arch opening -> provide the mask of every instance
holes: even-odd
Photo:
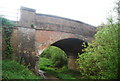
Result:
[[[40,56],[39,61],[40,61],[39,64],[41,69],[43,69],[45,67],[49,67],[62,68],[63,66],[67,66],[67,56],[65,52],[59,48],[55,46],[50,46],[44,50]]]
[[[78,64],[76,64],[76,60],[79,52],[80,54],[84,53],[82,51],[82,49],[86,48],[83,46],[83,41],[87,47],[88,46],[87,42],[76,38],[66,38],[68,39],[63,39],[56,42],[50,45],[50,46],[54,46],[59,48],[65,52],[67,56],[67,67],[72,70],[77,70],[78,66]],[[43,52],[44,54],[45,49]],[[59,53],[58,56],[59,58]]]
[[[78,53],[82,54],[82,52],[83,54],[82,49],[86,48],[83,46],[83,41],[87,47],[88,45],[89,44],[85,41],[75,38],[66,38],[68,39],[63,39],[56,42],[52,44],[51,45],[51,46],[55,46],[58,47],[66,52],[66,53],[69,57],[69,53],[75,54],[72,56],[77,56]]]
[[[82,49],[86,48],[83,46],[83,42],[86,46],[87,48],[88,44],[86,41],[85,41],[75,38],[66,38],[68,39],[63,39],[56,42],[52,44],[51,45],[51,46],[55,46],[60,48],[61,49],[67,54],[68,64],[69,65],[67,65],[69,69],[74,70],[79,70],[78,67],[79,67],[77,63],[76,62],[77,56],[78,58],[78,53],[82,54],[83,53]]]

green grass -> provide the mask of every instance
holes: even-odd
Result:
[[[80,79],[76,76],[81,76],[81,74],[80,73],[76,71],[68,70],[67,66],[63,66],[62,68],[58,68],[54,67],[52,61],[50,59],[44,58],[41,57],[40,60],[39,65],[40,69],[45,71],[46,72],[47,72],[52,75],[58,78],[62,81],[69,81],[70,79],[74,79],[75,80]]]
[[[40,57],[43,57],[51,60],[53,63],[55,67],[59,67],[60,68],[67,64],[67,56],[64,51],[57,47],[53,46],[49,46],[48,48],[44,50],[42,54],[41,53]]]
[[[76,72],[75,72],[71,70],[65,69],[67,70],[58,69],[51,67],[45,67],[40,69],[43,70],[46,72],[47,72],[52,75],[55,76],[55,77],[60,79],[60,81],[67,81],[72,80],[76,80],[80,79],[81,75],[80,73]]]
[[[46,67],[53,67],[54,65],[52,61],[46,58],[42,57],[40,57],[39,62],[39,67],[41,68],[45,66]]]
[[[34,74],[33,73],[32,71],[31,71],[26,67],[20,64],[15,61],[9,60],[3,60],[2,63],[2,78],[5,79],[38,79],[36,80],[41,79],[43,78],[37,76]]]

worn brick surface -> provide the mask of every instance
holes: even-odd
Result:
[[[13,49],[13,54],[12,58],[15,60],[18,60],[14,57],[19,56],[18,49],[19,41],[18,32],[18,28],[14,28],[12,33],[10,42],[11,42],[12,47],[14,50]]]
[[[21,18],[20,18],[18,30],[14,30],[12,37],[12,42],[11,42],[16,51],[17,47],[18,49],[18,51],[21,57],[25,59],[25,61],[28,65],[29,62],[33,68],[34,67],[35,69],[36,61],[36,56],[40,54],[45,49],[52,44],[60,40],[70,38],[76,38],[87,42],[91,42],[94,38],[93,37],[96,32],[95,29],[95,27],[87,24],[80,21],[78,21],[61,17],[49,15],[43,14],[38,14],[35,9],[25,8],[27,7],[22,7],[21,10]],[[67,65],[71,65],[70,63],[73,63],[74,65],[75,59],[75,58],[73,59],[73,55],[74,54],[70,53],[71,54],[69,59],[69,64]],[[70,69],[74,69],[77,67],[73,65],[70,68]],[[34,28],[31,28],[32,23],[34,26]],[[72,48],[75,50],[77,49]],[[73,60],[72,62],[72,58]]]

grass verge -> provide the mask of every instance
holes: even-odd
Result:
[[[43,78],[37,76],[31,71],[26,67],[20,64],[15,61],[9,60],[3,60],[2,63],[2,78],[5,79],[9,80],[10,79],[37,79],[35,80],[39,79],[39,80]]]

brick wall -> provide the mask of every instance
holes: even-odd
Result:
[[[48,15],[36,14],[36,21],[35,22],[37,29],[41,29],[52,30],[58,31],[67,32],[75,34],[78,34],[86,36],[93,36],[95,33],[95,28],[92,26],[79,21],[77,21],[65,18],[59,17]]]
[[[95,27],[87,24],[80,21],[78,21],[74,20],[61,17],[51,15],[41,14],[36,13],[36,10],[34,9],[23,7],[21,9],[21,17],[19,25],[25,27],[31,27],[31,24],[34,24],[35,26],[34,28],[36,29],[35,34],[35,44],[36,50],[42,50],[50,45],[55,42],[62,39],[69,38],[77,38],[85,41],[90,42],[93,40],[93,36],[96,32],[95,31]]]
[[[34,24],[36,27],[36,29],[51,30],[65,32],[76,34],[78,34],[88,37],[94,37],[92,36],[96,33],[95,31],[95,27],[87,24],[80,21],[78,21],[74,20],[61,17],[51,15],[41,14],[36,13],[36,10],[34,9],[23,7],[21,9],[21,13],[20,26],[29,27],[30,27],[31,24]]]

